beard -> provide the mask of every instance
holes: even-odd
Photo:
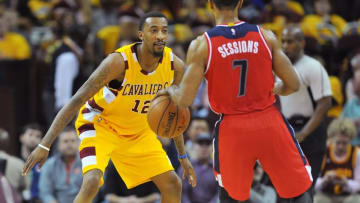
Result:
[[[153,51],[153,56],[155,57],[159,57],[163,56],[163,52],[165,51],[161,50],[163,51]]]

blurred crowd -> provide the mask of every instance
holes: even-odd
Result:
[[[21,169],[28,155],[37,145],[56,114],[69,100],[74,93],[94,70],[104,57],[123,45],[137,41],[138,23],[140,15],[150,11],[160,11],[166,15],[169,21],[169,35],[168,46],[172,48],[175,54],[184,60],[188,46],[192,39],[202,34],[215,24],[207,0],[11,0],[0,0],[0,90],[6,78],[6,72],[13,68],[9,62],[27,61],[25,69],[31,69],[31,74],[22,77],[31,77],[33,92],[23,103],[30,103],[37,110],[27,111],[33,114],[13,130],[8,129],[7,122],[0,123],[0,202],[32,202],[55,203],[71,202],[81,187],[81,163],[78,157],[77,146],[78,142],[74,129],[68,128],[60,135],[50,158],[40,171],[34,168],[30,176],[21,177]],[[281,42],[284,28],[290,25],[294,25],[300,28],[305,38],[304,53],[317,59],[329,75],[332,93],[332,105],[325,118],[326,125],[333,121],[328,130],[329,138],[327,155],[331,154],[331,146],[335,145],[335,152],[350,154],[353,160],[352,171],[360,170],[360,164],[357,160],[357,147],[360,141],[360,117],[360,0],[245,0],[238,16],[245,21],[258,24],[267,29],[272,30]],[[198,187],[192,188],[183,182],[183,203],[214,203],[218,201],[216,180],[212,173],[212,138],[211,133],[218,116],[211,112],[207,98],[206,82],[202,82],[192,108],[192,120],[185,135],[186,147],[198,177]],[[105,185],[101,190],[96,201],[109,203],[124,202],[159,202],[160,198],[159,193],[153,184],[146,184],[129,191],[117,175],[114,167],[109,165],[105,177]],[[274,189],[266,183],[261,166],[257,164],[254,170],[254,179],[251,202],[275,202],[277,198]],[[355,189],[347,190],[346,182],[339,183],[338,190],[329,193],[342,197],[360,192],[360,180],[352,173],[348,178],[355,183]],[[323,164],[320,180],[314,186],[316,193],[327,194],[325,189],[336,175],[326,175],[324,170],[328,168]],[[160,139],[176,170],[181,174],[174,144],[171,140]],[[28,84],[24,83],[23,91],[28,91]],[[16,109],[18,103],[13,102],[11,109]],[[5,144],[15,137],[16,141],[9,144]],[[17,150],[10,150],[5,146],[10,146]],[[21,81],[11,81],[11,85]],[[1,64],[10,64],[5,67]]]

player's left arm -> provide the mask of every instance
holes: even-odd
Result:
[[[183,107],[187,107],[191,105],[195,97],[204,75],[207,58],[208,53],[206,40],[203,35],[198,37],[198,38],[192,41],[189,47],[187,54],[187,58],[186,62],[187,68],[183,77],[179,85],[177,86],[173,85],[167,90],[172,99],[176,105]]]
[[[168,89],[172,88],[176,88],[180,83],[183,77],[185,70],[185,65],[183,61],[181,59],[174,55],[174,78],[173,85]],[[191,163],[187,157],[179,159],[181,166],[184,168],[183,179],[186,177],[188,178],[188,181],[193,187],[196,186],[196,176],[193,168]],[[183,136],[178,136],[174,138],[173,138],[178,154],[182,156],[186,154],[186,153]]]

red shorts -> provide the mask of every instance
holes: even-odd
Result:
[[[224,115],[217,124],[215,130],[216,132],[214,144],[214,170],[220,186],[224,187],[231,197],[234,199],[243,201],[249,199],[253,175],[254,164],[258,160],[265,171],[269,176],[279,195],[283,198],[290,198],[298,196],[308,190],[312,183],[311,168],[298,143],[295,138],[295,134],[291,126],[276,108],[271,107],[263,111],[240,115]]]

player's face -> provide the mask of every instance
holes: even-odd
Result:
[[[282,37],[282,46],[283,50],[288,57],[289,57],[292,62],[294,62],[294,60],[300,53],[302,49],[301,42],[302,41],[297,40],[295,36],[290,32],[288,32],[285,30]]]
[[[168,23],[166,19],[167,18],[157,17],[149,17],[151,18],[147,18],[144,25],[143,29],[144,30],[139,32],[139,36],[145,46],[155,57],[159,57],[162,56],[163,52],[164,49],[168,39]]]
[[[339,156],[345,155],[347,151],[347,148],[350,142],[350,138],[348,136],[340,134],[336,134],[333,139],[335,154]]]
[[[62,133],[59,139],[59,150],[62,155],[63,156],[68,157],[72,157],[76,155],[78,146],[78,139],[75,132],[71,131]]]

